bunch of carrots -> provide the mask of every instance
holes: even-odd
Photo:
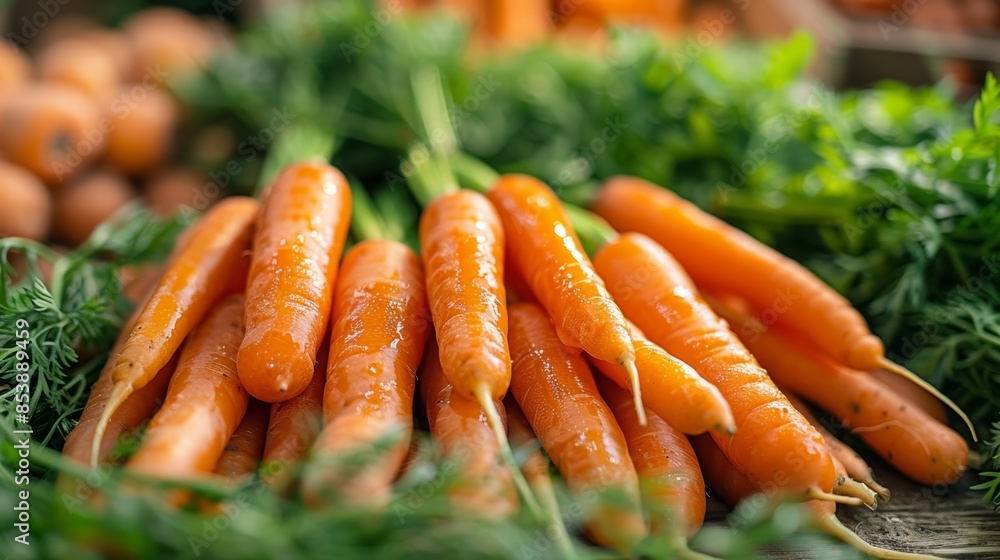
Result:
[[[425,411],[430,434],[442,455],[458,458],[459,476],[449,495],[455,507],[472,515],[507,518],[522,508],[552,527],[567,556],[573,554],[549,473],[550,460],[575,498],[585,503],[583,533],[596,544],[630,554],[649,533],[668,537],[683,557],[704,558],[685,544],[704,522],[707,488],[732,505],[760,492],[775,500],[807,501],[817,527],[879,558],[927,558],[871,547],[835,520],[835,504],[875,506],[890,495],[859,456],[818,424],[800,398],[834,415],[902,473],[923,484],[948,484],[960,478],[969,460],[965,440],[945,425],[944,410],[919,378],[890,362],[856,310],[804,268],[662,188],[632,177],[613,178],[602,186],[589,211],[565,206],[544,183],[524,175],[497,176],[483,190],[445,189],[426,205],[419,224],[420,255],[396,240],[366,239],[345,250],[352,209],[351,189],[341,172],[323,162],[305,161],[287,166],[256,200],[238,196],[221,200],[190,227],[122,333],[63,454],[88,466],[110,463],[115,442],[148,421],[143,439],[121,467],[129,473],[167,480],[245,480],[256,472],[281,493],[297,493],[309,506],[387,507],[395,480],[406,466],[416,411]],[[601,234],[591,259],[575,231]],[[360,455],[375,457],[362,463],[343,459]],[[191,497],[173,493],[171,500],[181,504]],[[67,491],[83,481],[65,479]]]

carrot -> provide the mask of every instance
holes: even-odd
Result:
[[[53,201],[48,188],[33,174],[20,166],[0,161],[0,237],[22,237],[38,241],[44,240],[49,235],[49,228],[52,221]]]
[[[121,88],[110,102],[108,109],[108,119],[113,125],[108,133],[105,160],[118,171],[127,175],[140,175],[154,170],[167,161],[174,148],[174,137],[181,117],[179,103],[168,93],[159,89],[150,89],[143,86],[129,86]],[[137,95],[136,88],[143,92]]]
[[[147,384],[174,354],[184,339],[207,313],[214,303],[226,293],[230,277],[242,277],[246,268],[246,260],[243,254],[248,245],[252,222],[259,207],[254,200],[243,197],[231,197],[219,203],[189,229],[188,241],[180,244],[150,298],[142,308],[133,331],[119,353],[112,372],[113,387],[96,428],[92,448],[92,464],[96,464],[99,449],[108,421],[118,407],[133,393]]]
[[[699,376],[692,367],[671,355],[647,339],[638,328],[630,324],[636,356],[636,365],[643,390],[645,405],[670,426],[688,434],[697,434],[710,430],[732,433],[736,430],[729,405],[716,387]],[[591,358],[590,363],[622,388],[629,389],[626,373],[621,366]]]
[[[591,207],[618,230],[643,233],[662,245],[673,254],[698,285],[710,292],[732,293],[746,299],[757,309],[772,309],[779,314],[779,322],[789,330],[800,333],[829,356],[855,369],[867,371],[882,367],[909,379],[934,395],[961,416],[976,439],[975,428],[957,405],[919,377],[885,358],[883,342],[872,334],[860,313],[844,298],[801,265],[759,242],[743,232],[702,211],[693,204],[662,188],[637,178],[617,177],[605,183]]]
[[[175,8],[165,7],[150,7],[137,13],[124,22],[123,27],[129,38],[134,49],[135,65],[132,72],[133,79],[140,79],[143,74],[158,69],[166,70],[172,78],[197,71],[206,64],[219,45],[219,41],[209,27],[187,12]]]
[[[262,459],[264,466],[263,480],[286,489],[290,481],[285,469],[301,460],[315,441],[322,427],[322,407],[326,376],[328,347],[324,344],[319,351],[313,379],[304,391],[292,399],[272,404]]]
[[[890,390],[920,409],[939,422],[947,424],[947,412],[939,400],[922,388],[906,379],[886,370],[880,368],[872,371],[871,375]]]
[[[790,392],[783,389],[786,396],[792,404],[816,429],[823,436],[825,444],[833,457],[838,470],[838,480],[841,476],[840,472],[848,479],[847,484],[852,480],[867,487],[869,491],[887,501],[891,494],[889,490],[875,481],[870,468],[856,452],[837,438],[833,434],[826,430],[804,402]],[[855,495],[863,500],[868,500],[865,496],[853,494],[844,495]],[[867,495],[867,493],[851,485],[851,488]]]
[[[734,506],[751,496],[758,493],[758,487],[734,466],[719,447],[707,436],[697,436],[690,439],[697,454],[706,480],[711,490],[730,506]],[[901,552],[879,548],[869,544],[839,522],[835,514],[836,503],[813,500],[806,503],[808,513],[811,517],[810,521],[818,529],[844,542],[865,554],[884,560],[941,560],[934,556]],[[765,499],[774,497],[765,492]]]
[[[98,104],[81,92],[64,85],[45,83],[29,85],[14,92],[3,102],[0,131],[0,151],[6,159],[27,169],[50,185],[59,185],[84,168],[102,153],[105,137],[94,132],[100,130],[102,114]]]
[[[644,411],[630,332],[621,311],[612,299],[574,232],[567,213],[552,191],[536,179],[521,175],[507,175],[500,177],[487,194],[500,215],[506,233],[507,253],[541,305],[552,317],[561,341],[569,346],[580,348],[595,358],[622,365],[628,373],[629,385],[635,399],[636,413],[641,416]]]
[[[672,532],[680,535],[682,545],[685,538],[692,536],[698,531],[704,520],[706,508],[705,485],[694,451],[685,436],[652,412],[648,414],[649,422],[646,426],[640,426],[631,412],[631,398],[623,389],[606,379],[597,378],[597,385],[605,401],[613,413],[628,443],[629,454],[643,483],[647,485],[644,495],[649,501],[647,508],[651,513],[651,525],[654,532]]]
[[[320,162],[302,162],[286,167],[269,187],[254,239],[247,288],[247,333],[238,356],[240,379],[251,395],[267,402],[277,402],[291,398],[303,391],[312,378],[317,352],[327,327],[334,284],[350,221],[351,203],[349,187],[345,178],[336,168]]]
[[[170,383],[163,405],[150,422],[145,438],[125,467],[131,471],[148,475],[175,478],[182,478],[213,470],[222,452],[244,414],[248,403],[247,393],[240,385],[236,372],[235,355],[244,331],[244,296],[237,294],[225,299],[212,309],[205,319],[191,334],[180,354],[177,369]]]
[[[430,329],[424,283],[419,257],[403,244],[394,241],[372,240],[359,243],[346,254],[335,292],[332,329],[323,405],[325,424],[313,447],[314,461],[307,468],[302,491],[307,503],[318,506],[324,502],[324,494],[336,489],[349,501],[381,506],[389,502],[390,486],[400,469],[410,443],[415,376]],[[354,453],[365,453],[378,450],[379,456],[358,469],[348,464],[331,463],[330,459]]]
[[[775,381],[834,415],[898,470],[913,480],[926,484],[949,483],[956,481],[966,469],[968,461],[968,447],[962,437],[890,391],[870,376],[837,363],[802,340],[785,333],[769,330],[752,316],[740,314],[720,304],[718,308],[739,333],[751,333],[744,340]]]
[[[38,58],[38,76],[43,81],[58,82],[77,89],[100,103],[108,102],[116,92],[120,84],[120,75],[115,61],[107,51],[99,46],[79,38],[67,38],[46,46],[41,52]]]
[[[548,34],[549,26],[549,3],[544,0],[491,0],[486,3],[485,21],[490,38],[502,47],[513,48],[523,47],[539,41]]]
[[[54,194],[53,217],[53,234],[59,238],[74,246],[83,243],[98,226],[112,216],[135,195],[128,182],[113,172],[98,171],[62,187]]]
[[[589,501],[594,507],[587,512],[586,525],[587,533],[596,543],[629,552],[647,531],[641,512],[637,473],[628,452],[626,441],[611,411],[601,398],[586,360],[578,350],[562,343],[551,320],[542,308],[533,303],[518,303],[511,306],[509,339],[513,363],[511,391],[550,458],[566,480],[571,493],[579,499]]]
[[[265,445],[265,439],[268,429],[270,410],[269,405],[251,398],[244,415],[221,453],[215,466],[214,473],[232,481],[242,481],[254,474],[261,462]]]
[[[539,449],[540,445],[529,423],[512,395],[507,395],[504,401],[507,416],[510,440],[510,444],[517,450],[528,453],[521,467],[526,478],[546,515],[548,528],[556,543],[566,558],[575,558],[575,551],[562,519],[560,508],[552,480],[549,474],[549,462]]]
[[[595,256],[595,266],[628,317],[665,350],[691,366],[704,378],[715,385],[730,404],[737,428],[734,435],[728,437],[713,431],[712,436],[738,468],[753,479],[773,479],[789,493],[803,498],[811,496],[838,499],[829,495],[835,479],[834,465],[820,435],[794,409],[749,352],[697,294],[692,281],[670,255],[652,240],[640,234],[625,234],[601,247]]]
[[[512,457],[506,435],[498,413],[492,406],[494,401],[502,399],[511,382],[510,356],[507,339],[507,309],[504,279],[504,231],[499,217],[488,199],[472,191],[455,191],[439,196],[426,207],[420,221],[420,244],[426,276],[427,294],[444,373],[452,387],[466,398],[480,403],[504,455],[507,459],[522,496],[529,508],[537,513],[539,509]]]
[[[517,492],[511,472],[503,459],[500,447],[488,422],[483,408],[477,403],[462,396],[449,383],[443,372],[436,342],[432,339],[427,343],[420,369],[420,391],[426,410],[430,433],[446,461],[453,461],[457,468],[457,482],[448,495],[457,508],[486,518],[505,518],[513,515],[518,508]],[[506,417],[502,403],[495,403],[502,420]]]
[[[31,77],[32,71],[30,63],[26,57],[13,45],[8,43],[0,46],[0,92],[19,89],[29,82]]]

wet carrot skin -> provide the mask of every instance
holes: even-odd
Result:
[[[699,376],[692,367],[671,355],[650,341],[637,329],[632,329],[636,360],[644,404],[668,424],[686,434],[699,434],[708,430],[725,431],[734,429],[732,414],[728,404],[717,388]],[[590,362],[593,366],[623,389],[629,389],[626,371],[622,366],[591,358]]]
[[[264,452],[269,421],[270,407],[261,401],[251,400],[248,405],[244,415],[222,452],[215,466],[215,473],[231,481],[242,481],[256,472]]]
[[[327,349],[321,346],[313,379],[304,391],[292,399],[272,404],[270,414],[262,460],[265,466],[262,476],[264,480],[270,483],[281,482],[286,483],[291,481],[284,475],[286,468],[302,459],[313,444],[322,427],[322,402],[326,379]]]
[[[510,324],[509,338],[513,362],[512,393],[552,461],[563,475],[572,493],[592,505],[602,493],[611,492],[627,503],[599,504],[590,514],[587,521],[588,535],[599,544],[628,551],[647,532],[639,507],[638,478],[623,435],[611,411],[601,398],[586,360],[578,349],[567,346],[560,341],[551,320],[542,308],[533,303],[516,303],[509,308]]]
[[[691,280],[673,258],[662,247],[641,234],[625,234],[601,248],[595,256],[595,266],[608,283],[609,289],[629,318],[666,351],[692,366],[700,375],[718,388],[729,403],[736,423],[736,435],[711,434],[731,460],[752,479],[774,480],[792,494],[806,493],[810,488],[828,492],[832,489],[835,477],[832,459],[820,436],[791,405],[748,351],[726,325],[698,295]]]
[[[429,301],[444,371],[450,382],[468,398],[474,398],[475,387],[486,384],[490,395],[501,397],[508,391],[510,376],[510,358],[507,340],[508,327],[504,267],[505,237],[500,218],[488,199],[478,193],[463,190],[442,195],[426,207],[420,221],[420,239]]]
[[[518,496],[512,475],[504,462],[500,448],[481,405],[477,401],[465,398],[452,387],[443,373],[436,342],[432,339],[427,343],[420,369],[420,393],[426,409],[429,429],[445,461],[453,461],[458,473],[456,484],[450,491],[450,499],[460,509],[486,518],[499,519],[513,516],[518,508]],[[494,403],[506,426],[506,414],[502,402],[498,401]]]
[[[840,295],[799,264],[667,190],[641,179],[621,176],[610,179],[602,187],[591,208],[619,231],[643,233],[664,246],[677,259],[698,285],[707,290],[737,294],[747,299],[757,308],[766,309],[779,305],[786,308],[779,319],[792,330],[808,334],[812,342],[837,359],[860,369],[874,369],[885,352],[881,341],[870,332],[862,316]]]
[[[644,496],[653,502],[651,509],[651,525],[654,532],[673,529],[688,537],[693,536],[700,528],[704,520],[706,509],[705,484],[695,452],[686,437],[654,413],[647,414],[648,422],[646,426],[641,426],[634,412],[632,399],[626,391],[607,379],[597,378],[597,385],[606,402],[611,409],[628,443],[629,452],[641,481],[646,489]]]
[[[615,304],[582,247],[561,204],[551,190],[537,179],[522,175],[505,175],[499,179],[487,194],[500,216],[506,233],[508,258],[521,274],[535,297],[551,316],[561,339],[567,345],[583,349],[595,358],[620,364],[624,357],[633,357],[630,334],[621,311]]]
[[[191,335],[180,354],[177,369],[170,382],[163,405],[150,422],[143,442],[125,467],[144,474],[174,478],[212,471],[231,436],[244,415],[249,400],[237,377],[235,358],[243,333],[244,299],[242,295],[233,295],[219,303]]]
[[[241,379],[251,396],[267,402],[279,402],[293,397],[305,389],[312,377],[317,353],[327,328],[334,285],[349,226],[351,209],[350,190],[345,178],[337,169],[320,162],[303,162],[286,167],[267,190],[254,237],[247,287],[247,333],[238,358]]]
[[[134,390],[141,388],[155,375],[179,348],[184,339],[231,286],[228,278],[244,275],[247,268],[246,250],[249,244],[253,223],[260,205],[252,199],[244,197],[230,197],[218,203],[190,229],[185,241],[168,264],[151,297],[143,308],[131,333],[116,361],[112,376],[114,384],[127,384]]]
[[[323,405],[325,425],[313,448],[319,462],[306,478],[303,491],[308,502],[321,505],[323,491],[334,488],[350,501],[383,506],[390,498],[390,485],[399,471],[409,447],[416,376],[426,341],[432,330],[424,285],[424,278],[419,257],[403,244],[394,241],[372,240],[357,244],[346,254],[337,283]],[[399,438],[359,474],[321,473],[323,456],[372,450],[394,436]]]

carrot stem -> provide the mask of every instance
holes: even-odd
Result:
[[[492,167],[478,159],[463,152],[458,152],[449,156],[449,163],[461,186],[482,193],[486,193],[499,178],[500,176]]]
[[[505,428],[495,404],[489,393],[489,388],[485,385],[479,385],[476,390],[476,399],[482,407],[486,415],[488,423],[497,439],[501,453],[511,472],[515,484],[521,494],[527,508],[534,519],[539,520],[545,519],[540,506],[529,486],[515,459],[506,434]]]
[[[314,159],[327,162],[330,156],[335,150],[337,141],[333,134],[327,128],[313,124],[308,124],[298,121],[278,134],[273,146],[269,151],[261,167],[258,183],[254,196],[259,199],[264,187],[270,183],[278,174],[281,170],[296,162]]]
[[[563,205],[570,219],[574,230],[587,254],[592,257],[600,247],[613,240],[617,237],[617,232],[602,218],[591,212],[573,204],[564,203]]]
[[[928,392],[958,414],[970,431],[974,442],[978,442],[977,434],[974,426],[967,414],[955,403],[932,385],[906,368],[883,357],[879,361],[881,367],[906,379],[917,385]]]
[[[360,241],[374,239],[389,239],[381,218],[374,208],[374,204],[366,190],[359,182],[352,180],[350,184],[353,210],[351,218],[350,230],[356,240]]]

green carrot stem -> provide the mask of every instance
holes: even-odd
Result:
[[[564,204],[572,225],[585,251],[591,256],[602,246],[606,243],[613,240],[617,237],[617,232],[603,219],[587,210],[572,204]]]
[[[373,202],[365,188],[357,181],[352,179],[350,183],[352,196],[352,212],[350,228],[352,235],[356,240],[385,239],[393,239],[388,236],[381,217],[375,209]]]

